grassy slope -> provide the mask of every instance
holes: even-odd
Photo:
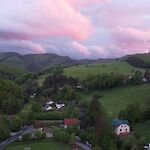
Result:
[[[131,65],[126,62],[122,62],[116,61],[117,62],[113,61],[115,62],[102,63],[96,64],[92,64],[88,65],[88,67],[85,66],[87,65],[72,66],[74,67],[65,68],[64,70],[64,74],[68,75],[69,76],[78,77],[82,79],[86,77],[88,75],[94,75],[102,73],[109,73],[113,72],[125,74],[133,74],[133,70],[139,70],[143,72],[144,71],[146,70],[144,69],[136,68],[131,66]]]
[[[134,126],[134,130],[138,133],[139,133],[145,138],[146,142],[150,142],[150,120],[146,121],[142,123],[139,123]]]
[[[101,100],[100,98],[100,100],[102,104],[106,110],[110,118],[111,117],[116,117],[120,110],[125,109],[127,105],[135,102],[139,102],[142,105],[144,105],[144,101],[146,101],[150,95],[150,85],[146,84],[148,85],[132,86],[130,86],[118,88],[113,89],[99,92],[100,93],[104,96]],[[86,95],[80,93],[81,100],[87,100],[87,101],[91,100],[91,96],[95,93],[93,92]]]
[[[40,86],[42,86],[42,85],[44,81],[50,74],[50,73],[46,74],[45,74],[38,77],[37,81]]]
[[[4,64],[0,64],[0,71],[8,72],[13,74],[17,73],[15,74],[23,74],[28,72],[24,69],[23,69],[16,67]]]
[[[145,61],[146,62],[150,63],[150,55],[140,54],[136,54],[138,55],[134,55],[141,59]]]
[[[64,144],[57,142],[56,142],[52,140],[40,140],[40,141],[24,142],[18,143],[14,143],[5,148],[4,150],[24,150],[24,147],[31,147],[32,150],[69,150],[72,148],[68,145]]]

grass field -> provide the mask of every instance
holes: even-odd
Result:
[[[113,62],[103,63],[95,64],[83,65],[75,66],[67,68],[64,69],[64,74],[68,76],[79,77],[77,78],[83,79],[89,75],[95,75],[103,73],[112,73],[110,72],[125,74],[133,74],[134,72],[134,71],[138,70],[142,72],[146,71],[144,70],[146,69],[136,68],[132,66],[126,62],[115,61]]]
[[[143,107],[144,105],[144,101],[148,100],[148,99],[150,96],[150,84],[144,84],[146,85],[135,86],[131,86],[116,88],[104,91],[98,92],[104,96],[104,97],[100,99],[101,102],[109,116],[110,117],[116,117],[120,111],[121,110],[125,109],[127,105],[132,103],[139,102]],[[95,92],[94,92],[86,94],[80,93],[79,94],[81,101],[87,101],[91,100],[92,94],[93,96]]]
[[[140,133],[145,139],[147,143],[150,143],[150,120],[146,121],[145,122],[136,124],[134,127],[135,132]]]
[[[31,141],[33,142],[22,142],[14,143],[5,148],[4,150],[24,150],[25,147],[31,147],[31,150],[71,150],[71,147],[68,145],[57,142],[49,139],[50,140]]]

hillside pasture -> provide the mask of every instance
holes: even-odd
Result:
[[[68,76],[77,77],[81,79],[83,79],[87,77],[89,75],[95,75],[103,73],[111,73],[111,72],[123,74],[129,74],[129,75],[134,73],[134,72],[138,70],[142,72],[146,71],[144,70],[146,69],[137,68],[132,66],[126,62],[122,61],[111,61],[113,62],[102,63],[94,64],[82,65],[70,67],[64,69],[64,74]]]
[[[135,128],[133,128],[135,132],[140,134],[140,135],[144,137],[145,140],[148,144],[150,141],[150,120],[140,123],[138,123],[133,127]]]
[[[104,96],[100,99],[99,99],[107,113],[109,117],[113,118],[117,116],[120,111],[125,109],[129,103],[130,104],[137,102],[143,107],[145,105],[145,101],[146,101],[149,99],[150,95],[150,84],[144,84],[146,85],[133,86],[129,86],[116,88],[103,91],[89,92],[91,93],[86,94],[82,93],[78,93],[80,98],[81,103],[82,102],[86,101],[89,102],[94,94],[97,93]]]

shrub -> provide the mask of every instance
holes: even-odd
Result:
[[[44,139],[46,137],[46,133],[41,130],[37,130],[35,133],[35,138],[38,139]]]
[[[22,140],[24,141],[28,141],[32,139],[32,135],[30,134],[25,134],[24,136],[23,134]]]

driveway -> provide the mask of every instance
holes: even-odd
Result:
[[[22,130],[21,129],[18,133],[17,131],[16,134],[15,134],[8,139],[7,139],[1,143],[0,144],[0,150],[1,150],[5,147],[11,143],[15,141],[21,136],[25,135],[25,134],[34,132],[36,129],[32,126],[26,126],[28,127],[23,127]]]

